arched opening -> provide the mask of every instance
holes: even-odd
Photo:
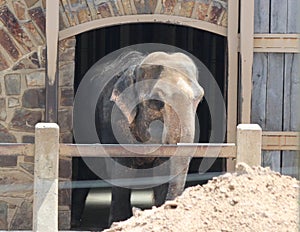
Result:
[[[190,27],[175,25],[155,23],[141,23],[137,24],[130,24],[115,26],[89,31],[76,36],[75,80],[74,81],[75,94],[81,80],[94,63],[106,55],[118,49],[131,45],[142,43],[158,43],[172,45],[187,51],[199,59],[211,72],[224,98],[226,94],[226,77],[225,73],[226,69],[226,38],[222,36]],[[105,227],[108,215],[109,209],[107,205],[103,204],[102,206],[91,205],[85,209],[83,226],[84,228]],[[199,142],[209,142],[212,127],[210,110],[217,110],[209,107],[205,98],[199,105],[197,112],[200,124]],[[209,170],[207,175],[195,176],[187,182],[186,186],[204,183],[214,175],[218,175],[225,170],[225,159],[217,159]],[[202,159],[198,158],[194,158],[190,165],[189,174],[197,173]],[[213,94],[216,89],[205,89],[206,93]],[[108,189],[104,190],[99,189],[93,192],[105,192],[109,194]],[[220,121],[224,120],[220,114]],[[99,220],[102,214],[103,220]],[[76,175],[76,170],[74,170],[74,175]]]

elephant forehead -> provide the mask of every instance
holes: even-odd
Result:
[[[161,65],[168,68],[172,68],[189,76],[192,76],[197,77],[197,69],[192,59],[186,55],[182,53],[173,53],[169,54],[164,52],[154,52],[145,57],[145,58],[141,63],[141,65],[145,64],[150,65]]]
[[[188,56],[184,54],[179,52],[175,53],[158,52],[154,52],[152,53],[151,53],[147,56],[146,56],[142,62],[143,63],[151,63],[162,64],[161,62],[165,63],[167,61],[172,60],[177,61],[175,60],[189,62],[193,62],[191,58]]]
[[[162,78],[159,79],[154,86],[152,91],[152,95],[154,95],[158,93],[158,92],[162,92],[164,96],[172,97],[173,94],[176,93],[180,92],[181,94],[186,95],[189,99],[193,99],[194,97],[194,91],[192,85],[191,87],[191,83],[186,81],[186,78],[182,78],[180,74],[176,73],[177,74],[172,75],[168,72],[169,73],[162,73]]]
[[[162,71],[162,76],[157,83],[156,87],[162,87],[165,93],[168,88],[170,92],[170,94],[174,93],[174,90],[178,90],[189,97],[189,99],[200,98],[202,98],[204,94],[204,90],[203,89],[199,84],[196,78],[192,76],[188,76],[174,69],[164,69],[163,73]]]

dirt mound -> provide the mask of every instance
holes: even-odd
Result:
[[[233,174],[228,173],[212,180],[207,184],[203,186],[197,186],[186,189],[183,194],[173,201],[166,202],[164,205],[158,208],[154,207],[150,210],[141,211],[136,209],[134,211],[134,216],[126,221],[113,224],[106,232],[123,231],[133,232],[140,231],[151,231],[155,232],[176,231],[184,232],[199,231],[244,231],[273,231],[298,231],[299,201],[299,182],[295,179],[288,176],[284,176],[272,171],[268,168],[257,167],[251,168],[245,164],[237,164],[237,172]]]

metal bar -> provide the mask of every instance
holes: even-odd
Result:
[[[46,99],[45,122],[57,122],[58,102],[57,104],[58,98],[58,72],[57,66],[58,58],[57,60],[58,48],[58,42],[59,20],[59,0],[47,0],[46,3],[46,46],[47,50],[46,51],[47,55],[46,78]]]
[[[168,145],[164,145],[146,144],[148,145],[130,144],[123,145],[115,144],[93,144],[89,145],[85,144],[60,144],[60,156],[83,157],[171,157],[176,155],[179,156],[206,157],[214,157],[231,158],[235,158],[236,154],[236,149],[235,144],[201,144]]]

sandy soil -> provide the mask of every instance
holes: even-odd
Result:
[[[255,232],[259,231],[270,232],[298,231],[299,207],[299,182],[295,179],[288,176],[284,176],[272,171],[268,168],[257,167],[251,168],[245,164],[237,164],[237,172],[233,174],[228,173],[222,176],[213,179],[207,184],[203,186],[197,186],[186,189],[183,194],[173,201],[166,202],[164,205],[158,208],[154,207],[150,210],[143,211],[136,209],[133,210],[134,216],[124,222],[114,223],[110,229],[104,230],[108,232],[126,231],[131,232],[151,231],[155,232],[176,231],[184,232],[201,231],[220,232],[235,231],[244,232],[251,231]]]

